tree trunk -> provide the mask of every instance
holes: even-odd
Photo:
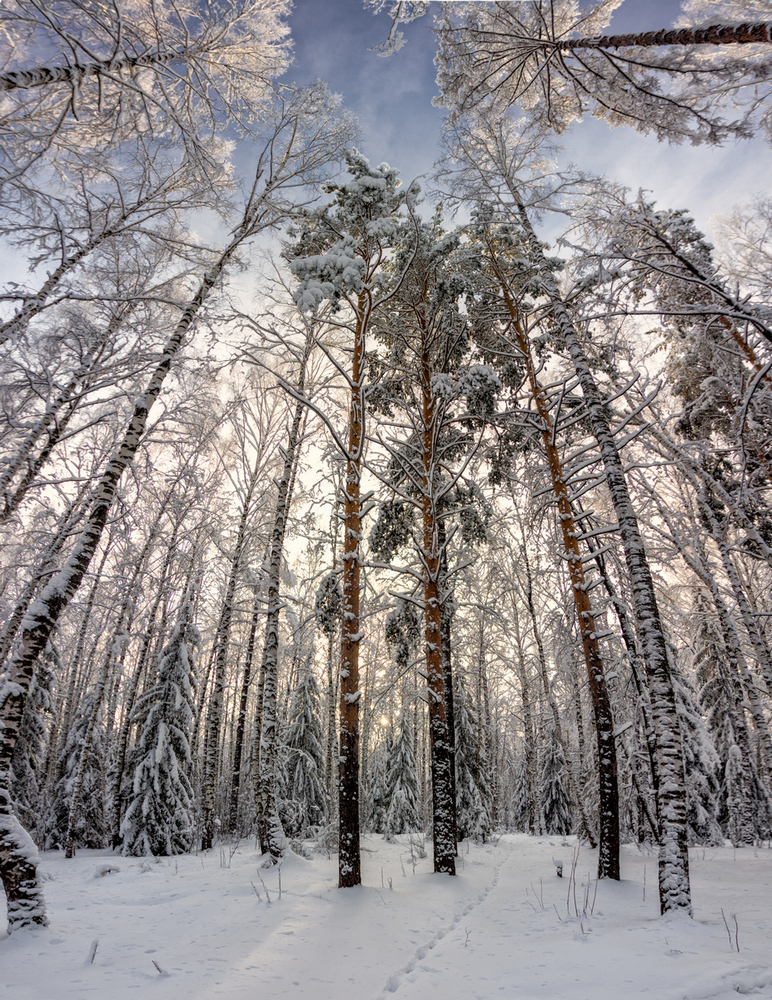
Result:
[[[455,713],[452,648],[453,595],[448,576],[447,541],[444,521],[442,517],[437,517],[437,533],[440,552],[439,589],[441,600],[441,627],[443,675],[446,704],[446,715],[451,761],[450,774],[452,802],[456,804],[456,778]],[[452,831],[454,846],[454,855],[458,855],[457,814],[454,806],[452,818]]]
[[[596,623],[585,576],[579,540],[580,533],[575,523],[573,509],[555,438],[556,429],[553,424],[548,402],[534,370],[529,344],[515,304],[510,295],[503,274],[497,275],[510,315],[517,345],[525,363],[532,396],[541,424],[541,433],[557,505],[564,549],[563,556],[567,562],[577,619],[589,681],[598,750],[599,807],[599,841],[598,878],[620,879],[619,799],[613,716],[605,676]]]
[[[228,832],[235,833],[238,827],[238,811],[244,740],[246,726],[247,708],[252,665],[256,643],[256,634],[261,612],[261,602],[259,594],[256,588],[252,607],[250,629],[245,658],[239,701],[239,706],[234,745],[234,755],[231,780]]]
[[[365,438],[364,354],[366,333],[370,312],[369,294],[364,292],[359,295],[356,326],[354,335],[348,428],[349,432],[344,494],[343,597],[340,668],[339,808],[339,888],[361,885],[359,813],[359,670],[360,617],[361,469]]]
[[[433,854],[434,872],[455,875],[456,838],[453,743],[448,724],[442,639],[442,604],[439,584],[441,561],[435,499],[436,476],[434,446],[436,435],[436,404],[431,388],[431,367],[428,350],[424,339],[421,358],[422,414],[423,421],[422,442],[422,526],[423,530],[421,558],[424,577],[425,667],[427,675],[433,811]]]
[[[519,216],[544,293],[550,303],[553,318],[567,347],[581,386],[593,433],[599,445],[607,482],[618,523],[631,583],[634,605],[646,663],[657,742],[660,785],[658,791],[658,817],[660,825],[659,865],[659,889],[661,913],[679,909],[692,913],[686,821],[687,809],[683,752],[667,646],[647,557],[627,487],[623,466],[595,380],[568,311],[560,295],[542,248],[532,228],[524,207],[519,205]]]
[[[13,815],[10,798],[10,764],[36,662],[64,611],[80,585],[100,540],[118,483],[124,470],[134,457],[144,434],[149,412],[160,392],[171,365],[194,318],[227,262],[234,254],[245,234],[240,233],[223,253],[201,282],[198,292],[185,309],[143,394],[136,403],[122,441],[110,460],[95,490],[90,512],[70,558],[43,589],[38,599],[28,611],[21,625],[16,648],[7,665],[7,678],[0,693],[0,873],[9,901],[9,929],[14,930],[32,922],[45,922],[44,902],[36,878],[36,859],[20,832],[21,828]]]
[[[701,45],[743,44],[760,44],[772,42],[772,22],[761,22],[736,25],[726,25],[716,24],[703,28],[686,28],[614,35],[604,35],[593,38],[565,39],[549,42],[545,48],[569,51],[576,49],[591,49]]]
[[[185,49],[142,53],[137,56],[127,56],[88,63],[49,67],[35,67],[29,70],[11,72],[0,75],[0,92],[7,92],[19,89],[28,89],[60,83],[64,83],[75,86],[88,76],[113,75],[125,69],[131,70],[165,64],[176,59],[185,59],[188,53]]]
[[[60,519],[47,548],[39,560],[37,567],[19,598],[7,622],[0,641],[0,664],[4,664],[10,652],[22,621],[35,595],[49,581],[56,571],[56,562],[59,554],[81,519],[88,504],[89,483],[85,483],[82,487],[78,495]]]
[[[282,607],[280,588],[280,575],[286,529],[292,498],[295,464],[301,439],[301,427],[305,406],[302,397],[305,386],[305,369],[310,349],[310,341],[305,348],[297,386],[298,396],[288,437],[275,507],[268,568],[266,621],[261,666],[263,681],[263,697],[261,727],[256,787],[257,829],[261,850],[275,862],[279,860],[284,849],[284,839],[276,803],[276,764],[278,749],[278,684],[279,620]]]

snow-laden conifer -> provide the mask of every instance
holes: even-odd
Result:
[[[201,642],[199,631],[192,622],[193,598],[190,594],[185,597],[169,641],[161,654],[157,681],[137,702],[132,716],[139,728],[139,736],[133,757],[133,778],[132,795],[121,828],[122,854],[167,856],[183,853],[192,849],[194,834],[194,805],[190,776],[191,756],[190,739],[195,709],[195,677],[194,654]]]
[[[514,764],[513,768],[514,774],[514,780],[511,807],[511,824],[513,829],[518,832],[529,833],[531,825],[532,805],[529,800],[530,796],[528,774],[528,764],[525,753],[521,753]]]
[[[458,838],[485,842],[491,831],[489,779],[483,759],[483,735],[478,712],[468,688],[458,675],[455,697],[456,763],[456,807]]]
[[[418,808],[419,793],[417,780],[413,728],[409,713],[403,709],[399,732],[389,751],[386,778],[386,797],[387,807],[384,826],[387,839],[397,834],[418,832],[421,826]]]
[[[108,832],[105,810],[106,770],[107,750],[105,740],[103,710],[99,708],[83,768],[81,791],[81,805],[72,833],[74,847],[101,848],[106,846]],[[58,778],[47,823],[45,846],[49,849],[65,847],[73,794],[81,762],[81,757],[94,710],[96,691],[90,691],[82,700],[68,733],[57,763]]]
[[[569,796],[565,762],[561,748],[554,731],[550,728],[544,749],[541,771],[541,801],[545,830],[548,834],[565,836],[573,831],[572,803]]]
[[[325,823],[327,807],[324,785],[324,756],[319,687],[309,663],[305,664],[292,697],[289,714],[289,723],[284,736],[285,780],[285,798],[281,812],[282,823],[287,836],[303,839],[311,836]]]
[[[384,737],[370,752],[368,766],[367,826],[372,832],[381,834],[385,833],[386,817],[388,808],[387,789],[387,767],[393,741],[388,731]]]

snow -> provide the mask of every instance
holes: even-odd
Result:
[[[262,868],[252,842],[217,847],[205,854],[161,859],[122,859],[116,871],[110,852],[82,851],[70,862],[58,851],[41,855],[50,928],[25,929],[0,942],[0,995],[20,1000],[76,1000],[99,995],[116,1000],[142,995],[164,1000],[311,997],[315,1000],[493,1000],[625,1000],[648,997],[660,1000],[736,1000],[737,993],[772,998],[769,940],[772,927],[772,849],[692,849],[690,858],[696,919],[679,916],[659,917],[656,883],[657,857],[629,845],[622,850],[622,882],[594,882],[597,853],[569,838],[510,835],[483,846],[463,844],[455,878],[431,874],[431,862],[405,834],[389,844],[380,838],[363,838],[363,887],[337,890],[337,856],[315,855],[309,860],[290,854],[279,868]],[[563,862],[563,878],[557,878],[554,857]]]

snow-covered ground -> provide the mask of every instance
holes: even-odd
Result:
[[[495,844],[464,847],[457,878],[432,875],[430,858],[417,859],[406,837],[393,845],[373,837],[363,840],[363,888],[337,890],[336,856],[287,857],[279,869],[262,869],[252,843],[215,849],[207,854],[159,860],[115,857],[106,852],[83,851],[71,862],[55,851],[42,856],[50,928],[24,931],[0,941],[0,996],[17,1000],[146,997],[162,1000],[225,998],[324,1000],[494,1000],[627,1000],[644,996],[661,1000],[727,1000],[743,993],[772,998],[772,849],[696,849],[690,854],[696,919],[658,917],[655,857],[624,847],[621,884],[594,882],[595,852],[557,837],[504,836]],[[553,859],[564,862],[564,877],[558,879]]]

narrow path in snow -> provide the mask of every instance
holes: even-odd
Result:
[[[418,947],[405,965],[389,977],[385,986],[375,997],[380,998],[388,998],[399,990],[400,985],[406,977],[410,976],[410,981],[414,982],[417,977],[412,975],[416,970],[422,971],[421,962],[460,924],[463,919],[487,899],[489,895],[498,885],[501,868],[510,859],[511,849],[505,849],[506,853],[501,858],[496,865],[490,882],[483,890],[462,909],[455,913],[449,923],[440,927],[425,944]],[[465,933],[468,938],[469,933],[465,927]]]

